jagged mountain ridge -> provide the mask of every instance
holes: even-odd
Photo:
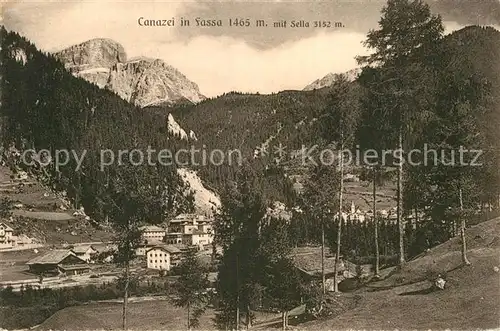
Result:
[[[196,83],[192,82],[178,70],[159,59],[139,58],[127,60],[127,55],[122,45],[112,39],[96,38],[67,48],[54,54],[74,76],[80,77],[100,87],[111,90],[125,100],[141,107],[156,105],[180,103],[196,103],[205,99]]]
[[[192,199],[189,192],[193,190],[187,181],[178,174],[176,164],[154,167],[143,164],[135,164],[111,162],[104,170],[98,156],[103,149],[116,152],[134,148],[145,150],[150,147],[155,150],[169,149],[174,153],[181,148],[185,149],[188,143],[170,128],[165,118],[165,112],[161,115],[146,111],[124,100],[108,89],[103,89],[82,79],[75,78],[56,57],[39,51],[29,40],[0,26],[0,79],[2,95],[0,106],[0,156],[14,172],[23,171],[53,192],[61,192],[77,208],[84,207],[87,215],[97,221],[103,220],[108,211],[102,202],[108,197],[109,187],[103,179],[107,177],[106,181],[120,180],[118,176],[134,176],[147,187],[158,187],[153,182],[161,178],[162,184],[169,193],[169,217],[179,213],[195,211],[196,198]],[[37,150],[65,150],[83,154],[78,172],[75,158],[71,158],[70,162],[56,169],[36,163],[29,165],[19,160],[20,153],[7,153],[12,146],[20,152],[30,148]],[[112,44],[92,60],[99,65],[111,65],[121,57],[119,49]],[[68,55],[69,61],[76,66],[87,63],[91,53],[85,52]]]
[[[328,87],[330,86],[335,82],[333,81],[337,80],[340,75],[345,75],[349,81],[353,81],[357,79],[357,78],[361,72],[361,68],[356,68],[341,74],[336,73],[329,73],[323,77],[314,81],[306,86],[306,87],[302,90],[307,91]]]

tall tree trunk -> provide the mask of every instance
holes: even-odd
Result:
[[[80,207],[80,198],[81,180],[81,176],[79,171],[78,170],[76,174],[78,183],[75,186],[75,209],[79,209]]]
[[[404,240],[404,223],[402,217],[402,204],[403,196],[402,198],[403,186],[403,161],[402,158],[399,162],[398,167],[397,190],[397,220],[399,232],[399,264],[401,268],[405,263]],[[398,144],[398,148],[401,153],[401,158],[403,155],[403,150],[402,127],[399,131]]]
[[[322,235],[321,240],[322,245],[321,246],[321,254],[322,282],[322,292],[324,296],[326,293],[326,286],[325,267],[325,237],[324,226],[324,222],[322,221],[321,227],[321,231]]]
[[[239,279],[239,257],[237,253],[236,258],[236,274],[237,288],[236,307],[236,329],[237,331],[239,330],[240,322],[240,298]]]
[[[128,291],[130,279],[130,265],[128,259],[127,259],[125,267],[125,281],[124,292],[123,303],[122,322],[122,326],[123,330],[127,330],[128,328],[127,322],[128,304]]]
[[[188,301],[187,310],[187,327],[188,331],[191,330],[190,317],[190,304]]]
[[[344,147],[343,136],[342,132],[341,139],[340,153],[339,164],[340,179],[339,196],[339,218],[337,236],[337,249],[335,258],[334,271],[334,292],[338,292],[338,277],[337,272],[340,259],[341,239],[342,221],[343,199],[344,180],[343,176],[344,172],[344,168],[343,151]]]
[[[251,315],[251,311],[250,306],[251,305],[247,304],[246,311],[246,328],[249,329],[252,327]]]
[[[285,331],[286,329],[286,311],[283,311],[282,314],[282,330]]]
[[[379,273],[380,257],[379,250],[378,229],[378,220],[377,216],[376,197],[376,185],[377,171],[376,167],[373,167],[373,193],[372,191],[373,197],[373,215],[375,243],[375,277],[379,277]]]
[[[462,251],[462,261],[464,265],[469,265],[471,264],[467,257],[466,250],[466,238],[465,233],[466,221],[464,213],[463,198],[463,192],[461,187],[459,190],[460,207],[461,213],[460,211],[461,225],[461,229]]]

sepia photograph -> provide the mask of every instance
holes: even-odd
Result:
[[[500,0],[2,0],[0,10],[0,331],[160,330],[289,331],[338,330],[500,330]]]

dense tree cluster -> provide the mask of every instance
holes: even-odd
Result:
[[[184,191],[188,188],[175,171],[175,165],[153,167],[147,164],[147,158],[140,165],[136,165],[140,159],[125,154],[119,163],[118,151],[141,150],[145,155],[148,147],[155,150],[168,149],[173,153],[183,146],[182,142],[168,134],[165,120],[157,114],[142,111],[110,92],[71,75],[53,56],[41,52],[26,39],[1,27],[0,36],[2,44],[0,57],[2,101],[0,107],[1,139],[7,153],[12,146],[22,152],[29,149],[50,151],[50,157],[54,160],[57,150],[65,150],[84,159],[79,168],[76,159],[71,156],[68,164],[58,166],[53,162],[46,166],[41,166],[42,159],[28,157],[28,161],[33,161],[32,166],[7,159],[12,167],[21,167],[36,175],[50,187],[58,191],[65,191],[76,207],[83,206],[90,215],[100,221],[112,213],[112,206],[105,201],[116,175],[126,173],[129,177],[123,181],[133,180],[144,186],[163,185],[155,189],[163,191],[168,206],[167,210],[170,216],[182,211],[193,209],[192,198]],[[114,152],[115,161],[104,167],[102,160],[108,162],[106,149]],[[133,171],[122,171],[125,167],[133,168]]]

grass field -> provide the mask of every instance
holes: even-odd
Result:
[[[17,251],[8,251],[0,252],[0,281],[4,281],[23,280],[36,278],[36,276],[32,274],[27,272],[28,268],[25,264],[27,261],[47,251],[47,248],[37,248],[39,253],[35,253],[34,250],[30,249]]]
[[[77,306],[66,308],[56,313],[34,330],[87,330],[91,329],[95,330],[100,329],[111,330],[120,329],[122,324],[122,303],[92,303],[85,305]],[[176,307],[167,301],[143,301],[145,302],[129,303],[128,319],[129,329],[134,330],[182,330],[187,329],[187,311],[181,308]],[[212,319],[213,315],[213,311],[209,310],[200,318],[200,329],[207,330],[215,330]]]
[[[64,221],[73,220],[76,218],[67,212],[54,212],[34,211],[18,210],[14,210],[13,213],[14,216],[19,216],[31,218],[36,219],[52,221]]]
[[[24,181],[12,180],[13,172],[6,167],[0,165],[0,198],[7,197],[13,203],[16,208],[12,210],[13,221],[3,220],[18,233],[25,234],[30,237],[50,245],[54,244],[86,242],[105,241],[109,241],[112,235],[107,231],[94,228],[83,216],[73,216],[74,210],[71,209],[68,202],[63,197],[52,192],[32,178]]]

